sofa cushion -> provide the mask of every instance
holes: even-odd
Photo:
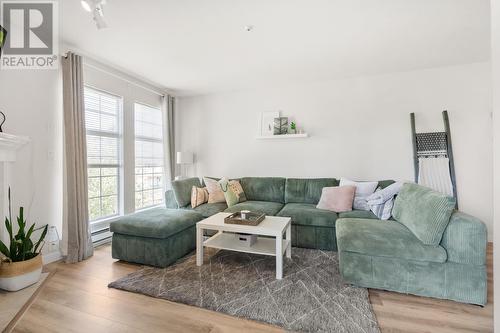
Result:
[[[414,233],[416,237],[425,244],[430,245],[439,245],[444,231],[449,222],[451,214],[455,208],[456,199],[435,191],[429,188],[406,182],[396,198],[392,214],[395,220],[403,224]]]
[[[123,216],[116,221],[110,223],[110,231],[116,233],[134,236],[155,238],[164,239],[195,225],[199,221],[204,218],[201,214],[191,210],[181,209],[175,209],[155,208]]]
[[[356,253],[371,256],[397,258],[408,260],[444,263],[447,259],[447,255],[445,250],[442,246],[425,245],[407,228],[396,221],[385,221],[369,219],[354,219],[346,218],[337,220],[336,227],[337,242],[339,251]]]
[[[217,213],[222,212],[226,209],[227,209],[227,204],[225,203],[207,203],[194,208],[193,210],[199,213],[205,217],[209,217]]]
[[[193,186],[197,187],[201,187],[201,184],[199,178],[194,177],[186,179],[179,180],[175,180],[171,182],[171,186],[176,200],[179,207],[185,207],[191,203],[191,192]]]
[[[166,208],[175,209],[179,208],[177,201],[176,202],[175,196],[173,190],[170,189],[165,192],[165,204]]]
[[[356,210],[351,210],[353,211],[346,212],[342,212],[338,214],[338,217],[341,218],[354,218],[373,219],[377,219],[377,217],[374,213],[370,211]]]
[[[486,224],[474,217],[461,212],[455,211],[452,215],[449,223],[444,232],[440,245],[446,249],[448,256],[448,261],[461,264],[470,265],[485,265],[486,261],[487,245],[488,241]]]
[[[256,201],[267,201],[280,203],[284,204],[285,181],[287,180],[284,178],[272,177],[244,177],[246,178],[241,178],[240,183],[245,193],[247,200]]]
[[[291,179],[286,179],[285,190],[285,203],[304,203],[317,204],[319,201],[324,187],[329,187],[338,186],[339,182],[333,178],[304,179],[289,178]]]
[[[326,227],[335,227],[335,222],[337,218],[337,213],[331,211],[319,209],[313,204],[303,203],[287,203],[283,208],[278,214],[278,216],[289,217],[292,219],[292,224],[297,225],[317,226]]]
[[[283,203],[264,201],[251,201],[249,200],[235,205],[226,209],[225,212],[229,212],[231,213],[238,212],[242,210],[248,210],[254,212],[260,212],[266,215],[275,216],[283,207]]]

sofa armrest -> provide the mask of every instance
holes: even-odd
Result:
[[[449,223],[443,235],[441,242],[441,246],[443,246],[447,252],[448,256],[448,261],[461,264],[478,265],[485,265],[486,261],[487,233],[487,229],[484,223],[475,217],[456,211],[452,215]]]
[[[167,190],[165,193],[165,202],[166,208],[173,209],[177,209],[179,208],[176,200],[175,197],[173,190]]]

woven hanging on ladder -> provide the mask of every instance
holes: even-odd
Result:
[[[447,195],[456,197],[456,191],[455,174],[452,149],[451,145],[449,123],[447,111],[443,111],[443,117],[445,128],[445,132],[416,133],[415,128],[415,117],[413,113],[411,115],[411,123],[412,129],[414,154],[415,174],[415,181],[419,184],[433,189]]]

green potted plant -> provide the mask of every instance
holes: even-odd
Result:
[[[0,24],[0,57],[1,55],[3,46],[4,46],[6,40],[7,32]]]
[[[8,196],[9,204],[9,217],[5,217],[5,227],[8,233],[10,244],[8,246],[0,240],[0,252],[4,258],[0,258],[0,288],[9,291],[17,291],[35,283],[40,279],[43,264],[42,257],[40,253],[43,246],[43,241],[47,233],[48,225],[46,225],[36,228],[34,223],[27,229],[27,222],[24,218],[24,208],[20,207],[17,219],[18,231],[14,234],[12,217],[11,212],[11,197],[9,188]],[[38,230],[42,230],[40,237],[35,243],[32,239],[33,233]]]
[[[291,122],[289,134],[295,134],[297,133],[296,128],[296,124],[295,122]]]

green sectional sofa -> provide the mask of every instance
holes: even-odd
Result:
[[[166,208],[158,208],[126,216],[110,224],[113,235],[112,252],[113,258],[150,265],[164,267],[187,254],[195,248],[195,223],[219,212],[234,212],[242,210],[260,211],[269,215],[286,216],[292,218],[292,246],[338,251],[341,273],[346,282],[365,287],[383,289],[418,295],[435,297],[482,305],[486,304],[486,229],[483,222],[455,210],[436,244],[426,245],[405,225],[392,219],[388,221],[380,221],[372,212],[355,210],[339,214],[316,208],[323,187],[338,186],[339,182],[334,178],[306,179],[289,179],[277,177],[247,177],[239,179],[248,200],[227,208],[225,203],[204,204],[193,209],[190,205],[190,194],[192,186],[204,186],[197,177],[172,182],[172,190],[166,191]],[[379,187],[385,188],[394,182],[389,180],[379,181]]]

